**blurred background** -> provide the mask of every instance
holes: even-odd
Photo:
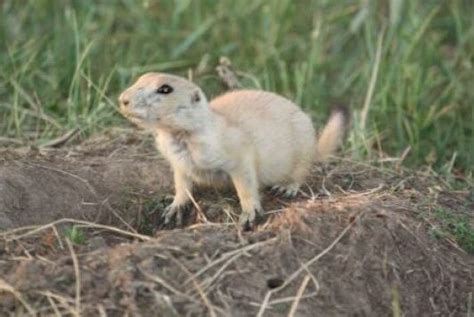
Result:
[[[215,71],[220,56],[228,56],[244,87],[271,90],[292,99],[310,113],[319,128],[326,120],[331,106],[338,101],[348,104],[354,113],[353,128],[346,146],[347,156],[359,160],[386,162],[403,158],[403,165],[414,167],[427,167],[442,175],[450,175],[457,179],[472,179],[474,148],[473,132],[474,126],[474,2],[470,0],[433,1],[425,0],[356,0],[338,1],[324,0],[280,1],[260,0],[219,1],[207,0],[126,0],[108,1],[38,0],[32,1],[0,0],[0,146],[22,144],[39,145],[79,126],[83,138],[113,127],[129,125],[116,111],[116,96],[142,72],[161,71],[186,76],[191,75],[210,98],[226,90]]]

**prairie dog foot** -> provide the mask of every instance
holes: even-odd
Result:
[[[299,184],[293,183],[294,184],[284,185],[276,185],[271,188],[271,192],[276,195],[279,195],[283,196],[287,198],[293,198],[298,194],[300,186]]]
[[[168,226],[174,218],[175,220],[176,227],[181,227],[183,224],[183,213],[187,213],[188,212],[190,208],[190,204],[188,203],[179,205],[174,203],[171,203],[170,205],[166,207],[162,215],[162,218],[164,218],[164,226]]]
[[[239,221],[241,227],[243,231],[249,231],[253,229],[257,223],[259,219],[260,218],[261,218],[263,214],[263,210],[256,208],[258,209],[253,209],[249,212],[245,212],[244,210],[240,216]]]

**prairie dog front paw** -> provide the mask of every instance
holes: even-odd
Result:
[[[247,231],[254,229],[256,225],[259,220],[263,215],[263,208],[262,210],[260,206],[256,208],[252,209],[249,211],[243,211],[239,219],[240,227],[241,225],[242,230]]]
[[[164,220],[164,225],[168,227],[171,223],[174,218],[175,220],[176,227],[181,227],[183,224],[183,214],[188,212],[190,208],[191,205],[189,203],[181,204],[177,204],[173,202],[173,203],[166,207],[162,215],[162,217]]]

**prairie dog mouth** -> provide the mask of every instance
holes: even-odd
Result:
[[[126,109],[120,109],[120,113],[124,116],[128,118],[140,119],[144,119],[143,116],[140,115],[130,111]]]
[[[125,112],[127,111],[123,112],[123,115],[128,119],[135,122],[143,122],[141,123],[150,122],[148,123],[155,122],[159,122],[161,118],[157,117],[151,117],[153,118],[147,117],[141,114],[137,114],[132,112]]]
[[[144,119],[144,117],[140,115],[133,113],[126,113],[125,115],[128,117],[138,119]]]

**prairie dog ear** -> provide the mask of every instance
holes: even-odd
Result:
[[[197,89],[193,91],[191,95],[191,104],[195,105],[196,104],[200,102],[202,98],[200,93]]]

